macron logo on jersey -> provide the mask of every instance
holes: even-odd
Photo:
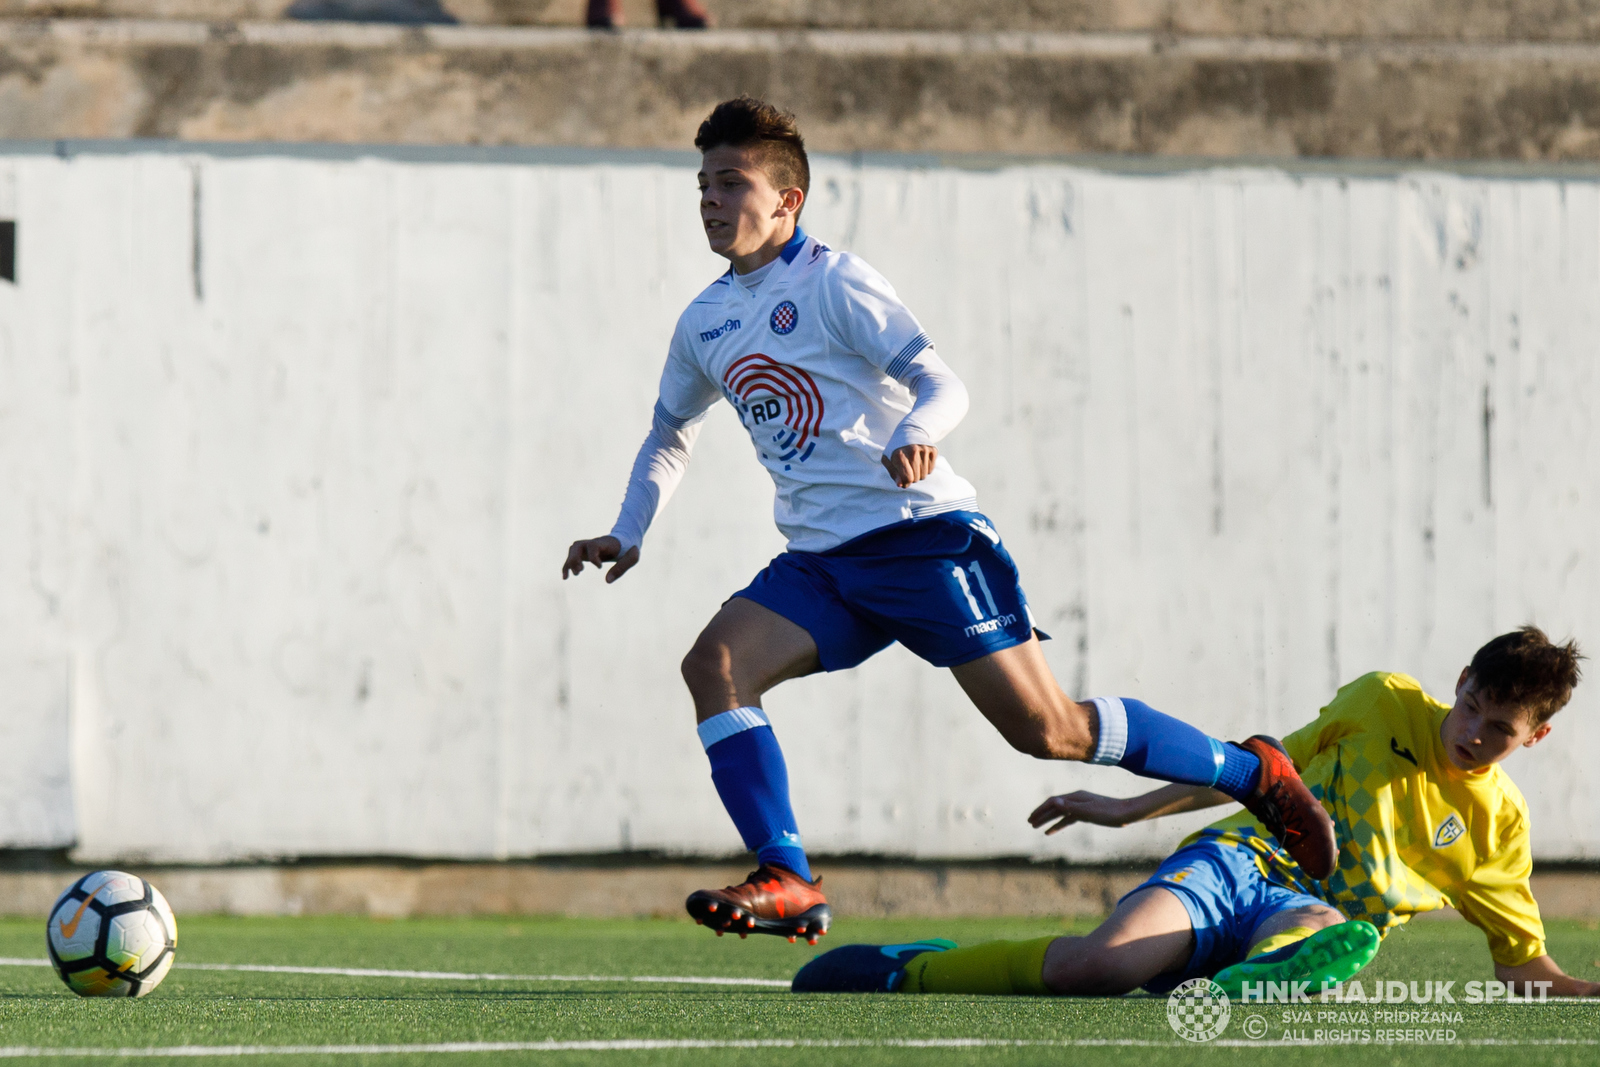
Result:
[[[716,339],[728,333],[741,329],[742,325],[741,320],[730,318],[721,325],[710,330],[699,332],[699,339],[703,342],[708,342]]]
[[[725,374],[723,383],[731,401],[754,437],[759,426],[765,432],[777,425],[770,438],[779,462],[803,462],[812,455],[820,429],[824,407],[821,393],[813,378],[804,370],[779,363],[764,354],[755,353],[734,361]]]

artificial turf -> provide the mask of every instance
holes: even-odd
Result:
[[[1167,1024],[1165,998],[1048,999],[957,996],[798,996],[780,988],[683,986],[628,982],[410,979],[174,969],[159,990],[141,1000],[81,1000],[67,991],[47,967],[0,966],[0,1056],[22,1048],[139,1048],[242,1045],[300,1046],[645,1039],[735,1040],[834,1039],[867,1042],[855,1047],[780,1049],[727,1048],[346,1055],[299,1053],[225,1062],[320,1064],[404,1063],[609,1065],[670,1064],[687,1067],[780,1062],[839,1064],[1166,1064],[1171,1063],[1481,1065],[1592,1064],[1600,1061],[1600,1003],[1457,1006],[1456,1045],[1375,1044],[1274,1047],[1183,1043]],[[385,921],[346,917],[266,918],[180,917],[179,962],[568,975],[733,976],[784,979],[819,950],[769,937],[717,938],[686,921],[498,918]],[[1481,932],[1460,921],[1417,923],[1392,935],[1362,979],[1458,981],[1493,977]],[[1044,920],[843,920],[821,946],[945,936],[961,942],[1083,931],[1089,924]],[[1551,953],[1575,975],[1600,979],[1600,928],[1595,923],[1549,922]],[[939,1048],[882,1046],[875,1041],[976,1038],[1028,1041],[1144,1041],[1158,1044]],[[1282,1006],[1235,1005],[1225,1041],[1244,1040],[1244,1018],[1258,1013],[1270,1024],[1263,1041],[1315,1030],[1317,1023],[1284,1022]],[[0,919],[0,956],[43,958],[42,923]],[[1370,1030],[1397,1028],[1377,1019]],[[142,1065],[170,1061],[140,1056]]]

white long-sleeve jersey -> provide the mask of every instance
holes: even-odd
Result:
[[[968,410],[965,387],[932,350],[932,342],[886,280],[857,256],[831,250],[799,230],[754,289],[730,271],[704,290],[681,315],[670,345],[651,429],[637,457],[614,534],[626,549],[637,545],[683,476],[704,415],[720,396],[736,409],[776,487],[775,520],[794,551],[823,551],[867,532],[899,521],[977,507],[975,490],[939,456],[933,474],[905,489],[895,486],[880,458],[905,444],[937,444]]]

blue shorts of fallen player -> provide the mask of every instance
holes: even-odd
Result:
[[[815,641],[825,671],[852,668],[896,641],[934,666],[953,667],[1028,641],[1035,629],[1014,563],[991,522],[978,512],[955,511],[881,527],[823,552],[785,552],[772,561],[746,588],[733,595],[762,605],[806,630]]]
[[[1155,874],[1122,899],[1154,886],[1173,892],[1187,909],[1195,937],[1195,947],[1184,969],[1163,974],[1143,986],[1151,993],[1166,993],[1188,979],[1211,976],[1226,967],[1243,961],[1251,945],[1255,930],[1264,920],[1281,911],[1310,906],[1328,906],[1326,901],[1269,881],[1261,872],[1250,850],[1206,835],[1178,849],[1161,864]]]

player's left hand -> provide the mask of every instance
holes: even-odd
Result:
[[[1050,797],[1029,815],[1030,826],[1040,828],[1055,820],[1044,832],[1051,835],[1073,824],[1083,822],[1110,827],[1123,827],[1131,821],[1126,801],[1085,791]]]
[[[898,487],[905,488],[925,478],[933,472],[938,454],[937,447],[930,445],[912,444],[899,447],[894,453],[883,455],[881,461]]]
[[[639,562],[640,554],[639,546],[634,546],[624,552],[618,539],[608,535],[602,537],[577,541],[572,544],[562,570],[562,579],[582,574],[585,562],[601,569],[604,563],[616,561],[604,577],[608,584],[614,582]]]

